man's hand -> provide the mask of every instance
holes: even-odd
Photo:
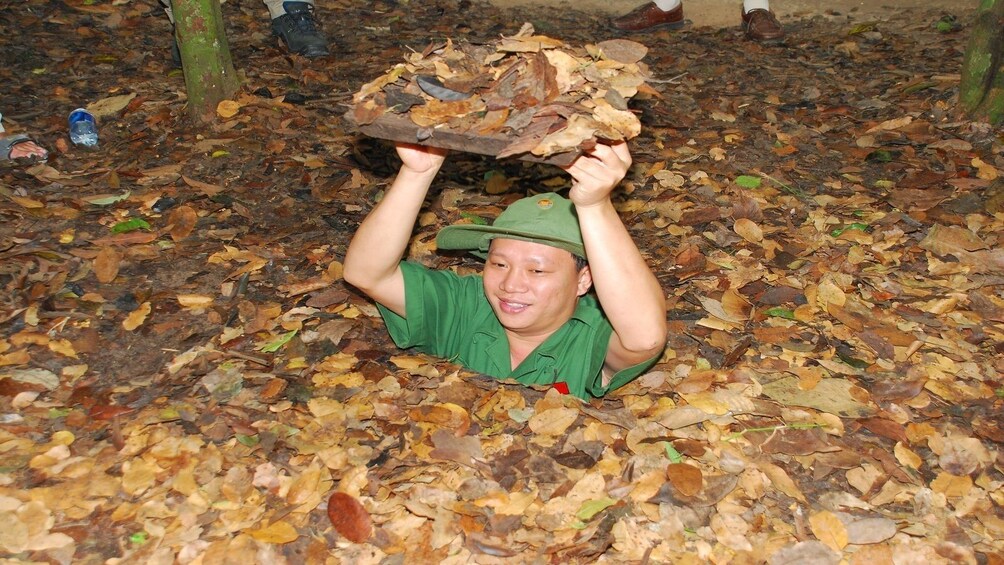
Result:
[[[570,200],[578,207],[588,207],[608,199],[611,192],[625,176],[632,163],[632,159],[626,142],[620,141],[609,145],[599,144],[579,157],[564,169],[574,178],[569,195]]]
[[[398,154],[402,162],[402,167],[418,174],[432,172],[436,172],[442,165],[448,152],[446,149],[437,148],[413,144],[398,143],[396,146]]]

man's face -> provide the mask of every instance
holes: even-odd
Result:
[[[578,271],[572,254],[568,251],[542,244],[510,239],[493,239],[483,273],[483,278],[486,297],[504,328],[524,336],[548,336],[570,318],[574,311],[578,297],[586,293],[592,284],[588,267]]]

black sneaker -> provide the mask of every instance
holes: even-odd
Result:
[[[309,58],[321,57],[329,54],[326,38],[321,33],[313,16],[313,6],[305,2],[291,2],[283,3],[286,14],[272,20],[272,26],[273,34],[279,37],[286,43],[288,50]]]

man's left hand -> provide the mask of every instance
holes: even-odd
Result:
[[[623,179],[632,163],[632,158],[626,142],[620,141],[610,145],[598,144],[591,150],[584,153],[564,169],[574,178],[569,195],[570,200],[578,207],[591,206],[608,199],[611,192]]]

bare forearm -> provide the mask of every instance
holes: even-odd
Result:
[[[394,273],[405,252],[421,207],[437,171],[417,173],[403,166],[381,201],[360,225],[347,250],[344,263],[344,276],[349,283],[366,290]]]
[[[647,352],[659,349],[664,345],[666,337],[665,300],[663,291],[617,214],[609,198],[589,206],[576,206],[595,290],[600,303],[623,347],[628,351]]]

